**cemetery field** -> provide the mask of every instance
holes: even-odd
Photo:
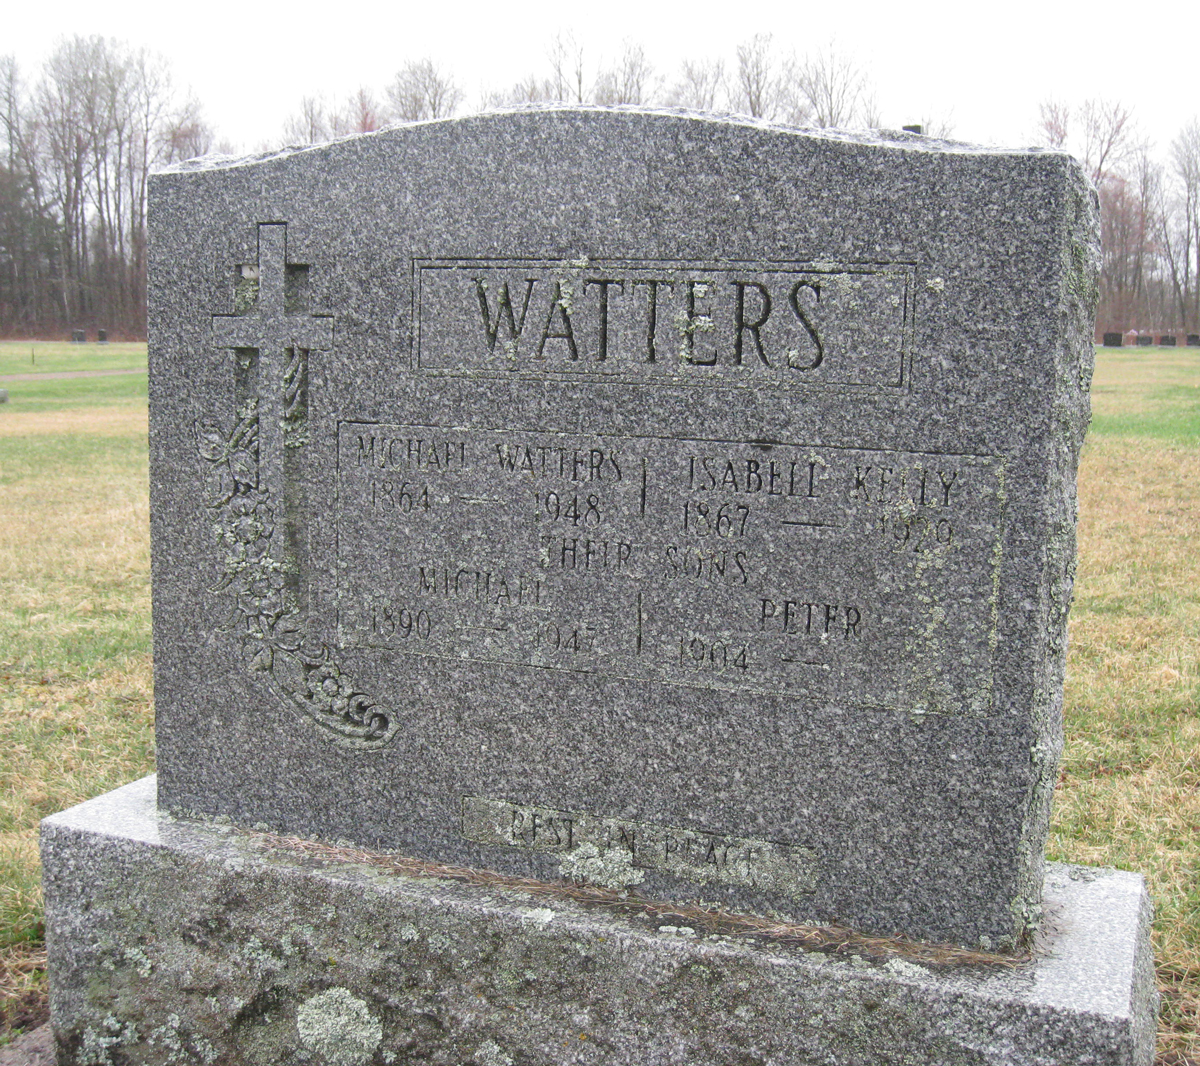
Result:
[[[145,372],[147,364],[146,344],[63,344],[27,342],[0,342],[0,387],[9,393],[9,401],[3,408],[7,414],[41,412],[49,415],[102,407],[108,414],[99,417],[113,417],[117,411],[138,412],[145,418],[147,379]],[[30,363],[30,348],[34,349],[34,362]],[[95,371],[103,372],[106,376],[90,376]]]
[[[1099,349],[1093,388],[1093,422],[1084,451],[1079,478],[1079,562],[1072,613],[1064,708],[1066,739],[1048,849],[1051,859],[1140,870],[1147,876],[1156,907],[1155,948],[1163,1006],[1159,1023],[1162,1062],[1200,1061],[1200,751],[1200,453],[1200,349],[1146,352]]]
[[[1049,846],[1050,858],[1145,872],[1156,904],[1155,947],[1163,1005],[1160,1027],[1160,1064],[1200,1063],[1200,596],[1200,353],[1190,349],[1101,351],[1093,390],[1094,420],[1080,471],[1080,553],[1065,699],[1066,743]],[[0,382],[12,399],[0,407],[0,1030],[38,1021],[44,1000],[36,826],[41,817],[148,773],[154,761],[148,558],[145,376]],[[125,369],[145,365],[145,345],[38,345],[34,370]],[[0,374],[20,373],[20,342],[0,344]]]

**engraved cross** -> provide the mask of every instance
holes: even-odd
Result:
[[[307,371],[307,351],[333,349],[332,316],[308,315],[288,309],[287,282],[307,271],[307,266],[287,263],[286,223],[267,223],[258,225],[258,299],[249,313],[212,316],[213,347],[255,350],[257,359],[260,463],[272,474],[280,468],[286,426],[303,418]],[[282,484],[268,475],[267,481],[282,490]]]
[[[298,587],[300,565],[297,502],[291,489],[299,477],[297,450],[303,444],[307,410],[308,352],[333,349],[333,316],[308,314],[293,305],[309,267],[287,262],[287,223],[259,223],[257,265],[240,268],[244,285],[257,274],[257,300],[248,284],[235,298],[235,314],[212,316],[212,347],[237,350],[237,381],[244,400],[255,400],[258,430],[258,491],[276,494],[276,522],[283,522],[283,561],[293,589]],[[244,297],[249,306],[245,311],[238,307]]]

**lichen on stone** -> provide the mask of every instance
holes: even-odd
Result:
[[[344,988],[335,986],[313,996],[298,1007],[296,1021],[298,1034],[303,1045],[332,1066],[363,1066],[371,1060],[383,1039],[382,1023],[372,1014],[366,1003]]]
[[[495,1041],[489,1039],[479,1046],[473,1057],[473,1062],[479,1066],[513,1066],[514,1059],[506,1054]]]
[[[593,843],[585,842],[564,855],[559,866],[560,875],[570,880],[620,890],[644,882],[644,872],[634,867],[632,853],[624,848],[609,848],[602,851]]]

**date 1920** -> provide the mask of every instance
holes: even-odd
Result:
[[[923,553],[934,550],[947,548],[953,543],[953,527],[948,519],[931,520],[922,516],[905,519],[890,518],[882,514],[879,518],[879,532],[895,553],[909,550],[915,553]]]

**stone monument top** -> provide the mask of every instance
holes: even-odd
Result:
[[[533,109],[409,127],[245,162],[176,168],[151,178],[151,478],[159,801],[163,806],[549,880],[561,877],[920,938],[1002,948],[1020,941],[1040,897],[1044,843],[1059,751],[1065,627],[1074,561],[1075,471],[1086,422],[1098,251],[1095,198],[1077,164],[1060,152],[983,150],[902,133],[861,137],[676,113],[596,109]]]

